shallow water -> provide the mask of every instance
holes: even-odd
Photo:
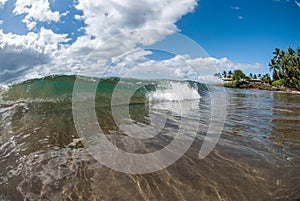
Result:
[[[192,145],[182,158],[167,168],[153,173],[138,175],[131,175],[115,171],[99,164],[85,149],[78,136],[73,123],[71,102],[29,100],[8,101],[2,102],[0,108],[1,121],[0,126],[1,135],[0,142],[0,200],[133,200],[296,200],[300,198],[300,96],[296,94],[279,93],[275,92],[226,89],[227,116],[221,138],[212,153],[202,161],[197,158],[210,118],[210,96],[203,94],[200,100],[189,100],[182,102],[183,106],[177,110],[185,108],[187,117],[178,116],[174,102],[156,102],[154,118],[159,120],[162,116],[168,116],[168,120],[162,132],[157,136],[151,139],[141,141],[133,140],[119,130],[114,123],[108,106],[96,105],[97,116],[101,127],[108,139],[117,146],[129,152],[143,153],[157,151],[167,145],[173,138],[182,118],[189,118],[190,124],[184,127],[187,136],[193,126],[199,126],[197,137]],[[135,124],[149,125],[149,115],[145,104],[132,104],[129,109]],[[200,125],[195,116],[201,112]],[[162,108],[173,107],[172,112]]]

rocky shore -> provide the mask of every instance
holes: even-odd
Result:
[[[224,87],[233,88],[245,89],[254,90],[266,90],[271,91],[284,92],[291,93],[300,94],[300,91],[294,88],[287,87],[282,85],[283,86],[280,86],[276,87],[269,84],[260,84],[252,83],[248,83],[246,84],[242,84],[238,86],[238,87],[231,84],[224,84]]]

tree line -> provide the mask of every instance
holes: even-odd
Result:
[[[247,77],[242,70],[227,71],[223,71],[223,73],[217,73],[214,75],[223,78],[232,78],[234,85],[238,87],[241,84],[246,83],[254,79],[260,79],[264,83],[269,84],[273,86],[285,86],[295,88],[300,90],[300,50],[298,47],[295,51],[289,46],[286,51],[276,48],[272,55],[274,55],[269,64],[269,69],[271,73],[272,77],[267,73],[263,75],[261,74],[256,75],[251,73]]]
[[[268,73],[263,75],[261,74],[256,75],[251,73],[247,76],[246,75],[242,70],[237,70],[231,71],[230,69],[227,73],[227,71],[223,71],[223,73],[217,73],[214,75],[220,78],[232,78],[233,81],[237,83],[235,84],[241,84],[245,82],[249,82],[250,80],[257,79],[261,80],[264,83],[272,84],[272,80],[269,74]]]

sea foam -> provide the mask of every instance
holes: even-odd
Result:
[[[201,98],[198,92],[198,89],[194,87],[188,86],[190,85],[186,82],[170,82],[167,86],[165,85],[159,85],[156,90],[148,93],[148,97],[149,101],[174,101],[193,100],[197,100]]]

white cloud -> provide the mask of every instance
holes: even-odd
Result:
[[[4,24],[3,23],[3,20],[0,20],[0,25]]]
[[[240,20],[244,19],[244,17],[242,16],[238,16],[236,17]]]
[[[245,64],[237,63],[233,62],[226,58],[217,59],[212,57],[200,58],[191,58],[187,55],[178,55],[172,58],[167,60],[163,60],[159,61],[148,59],[145,55],[149,54],[149,51],[138,50],[130,54],[123,55],[113,60],[113,67],[110,67],[107,73],[109,74],[121,76],[126,75],[130,77],[149,78],[158,78],[181,79],[186,79],[195,80],[199,79],[203,80],[207,82],[212,82],[217,83],[221,81],[213,76],[217,72],[225,70],[233,70],[240,69],[242,70],[257,69],[262,67],[262,65],[258,63],[252,64]]]
[[[61,16],[66,16],[71,12],[67,11],[63,13],[62,12]]]
[[[23,20],[22,21],[26,24],[28,29],[31,30],[36,26],[37,22],[49,22],[51,21],[58,22],[60,18],[60,15],[58,11],[51,11],[50,6],[48,0],[17,0],[14,8],[13,13],[19,15],[25,14],[25,16]]]
[[[175,22],[185,14],[192,11],[197,4],[197,0],[183,0],[179,1],[175,0],[146,0],[134,1],[130,0],[116,1],[113,0],[101,1],[80,0],[76,8],[83,11],[85,19],[85,23],[87,24],[86,30],[88,34],[93,35],[103,40],[105,40],[117,34],[129,31],[133,29],[154,28],[161,28],[173,30],[177,30]]]
[[[0,36],[1,40],[0,47],[2,47],[6,45],[10,46],[14,46],[18,48],[19,50],[24,48],[36,50],[36,51],[47,54],[52,53],[58,50],[59,48],[59,43],[66,42],[70,39],[67,39],[67,34],[57,34],[53,32],[53,31],[49,29],[41,28],[41,29],[38,33],[30,32],[28,34],[24,35],[19,35],[11,33],[4,34],[2,30],[0,30]]]
[[[80,37],[71,45],[61,43],[67,41],[66,35],[56,34],[51,30],[42,28],[39,33],[35,33],[31,32],[25,35],[5,34],[1,31],[1,44],[5,44],[0,52],[0,55],[14,54],[19,56],[12,69],[8,64],[3,65],[2,73],[13,75],[19,68],[20,73],[15,75],[17,78],[21,73],[25,74],[24,79],[33,76],[57,73],[64,73],[68,74],[86,72],[93,72],[103,68],[108,61],[112,58],[137,49],[138,44],[142,44],[147,45],[155,43],[173,32],[164,30],[166,29],[177,31],[176,23],[183,15],[194,10],[197,0],[149,0],[133,1],[129,0],[119,1],[112,0],[104,1],[99,1],[79,0],[76,8],[83,11],[83,16],[75,15],[75,19],[84,21],[87,26],[80,28],[85,30],[86,35]],[[27,26],[29,30],[34,29],[38,22],[58,22],[61,16],[67,15],[68,12],[60,14],[56,11],[51,10],[48,0],[17,0],[13,12],[18,15],[24,15],[23,21]],[[154,31],[147,28],[161,28],[161,30]],[[24,70],[24,66],[30,66],[33,68]],[[38,63],[30,63],[29,60],[36,60]],[[139,29],[144,31],[131,31]],[[37,58],[46,58],[40,60]],[[28,58],[26,61],[25,54]],[[177,70],[177,74],[181,73]]]
[[[0,8],[3,7],[8,0],[0,0]]]
[[[58,55],[59,50],[61,47],[60,43],[68,41],[67,35],[57,34],[50,30],[42,28],[39,33],[35,33],[31,32],[25,35],[19,35],[10,33],[6,34],[0,29],[0,72],[1,78],[0,82],[12,80],[16,79],[20,76],[26,77],[27,72],[34,68],[36,66],[45,65],[49,65],[51,61]]]
[[[83,20],[88,25],[84,28],[87,34],[78,38],[72,45],[64,47],[54,61],[56,69],[51,68],[53,72],[74,73],[79,73],[87,75],[92,72],[101,72],[107,62],[112,58],[128,52],[136,51],[137,44],[150,45],[160,40],[174,31],[167,31],[163,28],[177,30],[175,23],[181,16],[193,10],[196,4],[195,0],[172,1],[166,0],[162,1],[144,0],[139,2],[128,0],[124,1],[97,1],[79,0],[78,5],[75,7],[83,11],[83,16],[75,15],[74,18],[78,20]],[[162,28],[155,30],[146,28]],[[95,62],[91,64],[90,60]]]
[[[300,2],[299,2],[295,0],[296,5],[300,8]]]
[[[74,18],[78,20],[83,20],[87,26],[84,28],[88,36],[81,37],[67,50],[67,54],[70,55],[85,56],[93,50],[98,58],[103,60],[118,56],[129,51],[133,51],[137,48],[137,44],[150,45],[162,39],[167,35],[175,32],[177,28],[175,24],[177,20],[187,13],[193,11],[197,3],[197,0],[184,0],[180,1],[172,0],[153,0],[131,1],[132,0],[118,1],[111,0],[105,1],[97,1],[79,0],[76,8],[83,11],[83,16],[75,15]],[[96,37],[92,42],[89,36]],[[166,31],[166,29],[172,30],[174,31]],[[155,30],[150,28],[159,28]],[[99,56],[96,52],[100,52]]]
[[[202,80],[206,83],[216,83],[220,84],[218,83],[223,83],[223,80],[216,76],[212,75],[204,75],[206,76],[202,76],[201,79]]]
[[[162,76],[166,77],[192,79],[196,70],[207,80],[213,80],[212,76],[218,69],[243,69],[260,68],[261,64],[245,64],[235,63],[225,58],[218,59],[214,58],[191,58],[186,55],[179,55],[171,59],[160,61],[154,61],[145,56],[151,52],[139,49],[138,44],[150,45],[177,31],[176,22],[185,14],[192,11],[197,4],[197,0],[148,0],[134,1],[130,0],[118,1],[113,0],[101,1],[79,0],[76,8],[83,11],[83,16],[75,15],[75,19],[84,21],[86,25],[85,29],[86,35],[81,36],[72,44],[62,44],[68,41],[67,34],[57,34],[49,29],[41,28],[38,33],[30,32],[24,36],[10,33],[6,34],[0,29],[0,51],[1,81],[8,81],[19,78],[26,79],[53,74],[82,74],[94,76],[100,75],[111,59],[117,64],[108,69],[107,73],[125,73],[135,67],[134,73],[144,76]],[[60,18],[60,13],[51,11],[48,0],[17,0],[14,14],[25,14],[24,21],[29,29],[33,29],[38,22],[52,21],[58,22]],[[65,11],[61,16],[68,15]],[[5,58],[17,58],[10,60]],[[154,30],[151,28],[159,28]]]
[[[218,82],[212,75],[220,70],[229,70],[240,69],[244,70],[256,68],[260,68],[261,64],[247,64],[235,63],[226,58],[217,59],[212,57],[202,58],[191,58],[187,55],[178,55],[171,59],[159,61],[151,60],[145,56],[152,53],[139,48],[132,49],[127,51],[121,47],[128,47],[124,44],[118,47],[117,38],[114,42],[109,41],[103,46],[101,51],[99,40],[91,40],[89,36],[80,36],[72,46],[64,46],[59,43],[68,41],[67,36],[54,33],[50,30],[42,28],[39,33],[35,33],[31,32],[26,35],[22,36],[14,34],[4,34],[1,30],[0,35],[2,42],[0,48],[0,66],[4,66],[0,73],[3,78],[9,81],[20,76],[25,80],[31,78],[45,76],[51,74],[77,74],[91,76],[100,76],[106,69],[105,73],[113,75],[122,75],[126,74],[142,78],[150,78],[191,79],[197,80],[199,74],[201,79],[207,82]],[[108,58],[112,58],[113,66],[107,67]],[[112,49],[121,49],[118,54]],[[11,61],[4,58],[17,58]],[[113,55],[122,55],[115,58]]]
[[[240,7],[238,6],[232,6],[231,9],[236,10],[240,10]]]
[[[84,20],[85,19],[84,16],[76,15],[73,17],[77,20]]]
[[[192,64],[192,65],[198,67],[196,68],[202,71],[214,68],[216,68],[219,70],[235,70],[240,69],[244,70],[257,69],[262,67],[262,64],[258,63],[252,64],[248,64],[236,63],[232,61],[227,58],[221,58],[219,59],[211,57],[206,57],[208,58],[202,58],[190,59],[186,60]]]

